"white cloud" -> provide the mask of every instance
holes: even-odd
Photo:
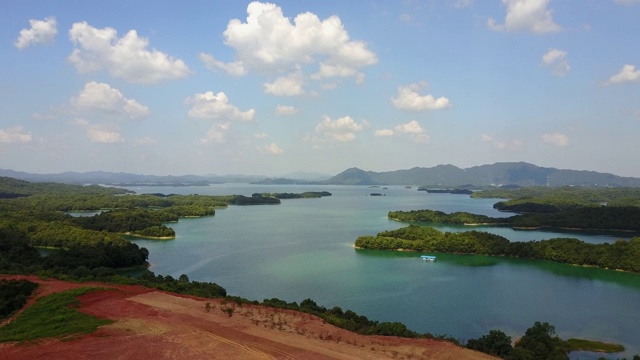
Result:
[[[447,98],[443,97],[436,99],[431,94],[425,95],[421,95],[417,92],[428,85],[422,81],[421,83],[412,84],[398,87],[396,96],[391,98],[393,105],[397,108],[401,109],[418,111],[427,110],[434,110],[450,108],[451,104]]]
[[[552,48],[546,53],[542,57],[542,65],[548,67],[552,67],[552,71],[554,75],[559,76],[564,76],[572,69],[566,58],[568,52]]]
[[[338,64],[334,65],[328,64],[321,62],[319,71],[311,76],[312,79],[319,79],[335,77],[352,77],[361,74],[354,68]]]
[[[271,83],[263,83],[265,93],[277,96],[296,96],[305,94],[303,87],[304,82],[304,78],[301,72],[295,72],[283,77],[279,77]]]
[[[235,67],[255,71],[273,71],[288,72],[300,66],[318,63],[324,64],[325,68],[318,73],[324,76],[353,76],[358,73],[358,69],[377,63],[377,57],[364,42],[351,40],[339,17],[333,16],[321,21],[316,14],[309,12],[298,14],[291,23],[290,18],[284,16],[281,8],[274,4],[254,1],[248,5],[246,22],[236,19],[231,20],[223,34],[226,44],[236,50]],[[212,63],[212,65],[229,71],[228,64]]]
[[[248,121],[252,121],[255,116],[255,109],[250,109],[244,112],[235,106],[229,103],[228,98],[224,92],[214,93],[210,91],[205,93],[197,93],[192,97],[186,99],[185,103],[193,106],[188,112],[188,116],[194,118],[231,120]]]
[[[268,137],[269,135],[267,133],[261,132],[263,133],[258,133],[254,134],[254,137],[259,139],[263,139]]]
[[[153,145],[157,143],[157,141],[152,138],[148,136],[147,137],[136,139],[135,142],[136,145]]]
[[[490,29],[497,31],[503,31],[512,32],[523,31],[541,34],[561,31],[563,29],[552,20],[552,10],[547,8],[549,0],[502,0],[503,4],[507,7],[507,11],[504,24],[499,24],[495,19],[491,18],[487,19],[487,24]]]
[[[88,127],[86,131],[88,137],[91,142],[98,143],[115,143],[124,142],[124,139],[119,132],[101,128],[99,127]]]
[[[5,129],[0,129],[0,143],[28,143],[32,141],[32,136],[30,132],[25,131],[22,126],[16,126],[11,128]]]
[[[230,128],[230,124],[231,123],[227,122],[222,124],[215,124],[209,129],[205,135],[201,140],[201,143],[205,144],[213,142],[218,143],[223,143],[227,140],[225,138],[226,134]]]
[[[454,0],[450,1],[455,8],[467,8],[473,6],[475,0]]]
[[[628,82],[640,81],[640,70],[636,70],[636,66],[627,64],[628,65],[624,65],[620,72],[610,78],[606,83],[610,85]]]
[[[411,23],[414,21],[414,17],[410,14],[404,13],[399,15],[399,20],[405,23]]]
[[[242,76],[247,74],[247,71],[244,67],[241,62],[225,63],[216,59],[213,55],[202,53],[200,53],[199,58],[205,65],[208,69],[214,71],[217,69],[221,69],[233,76]]]
[[[389,137],[394,135],[394,131],[389,129],[379,129],[381,130],[377,130],[374,132],[374,136],[379,137]]]
[[[288,116],[296,114],[299,110],[293,106],[282,105],[278,104],[276,107],[275,113],[278,115],[284,116]]]
[[[483,142],[488,142],[490,143],[494,141],[493,137],[487,134],[482,134],[481,133],[480,138]]]
[[[499,150],[520,150],[523,144],[520,140],[502,141],[497,140],[493,137],[487,134],[481,134],[480,137],[481,141],[491,144],[492,147]]]
[[[361,131],[370,125],[365,119],[361,123],[357,123],[354,119],[349,116],[342,117],[334,120],[327,116],[324,116],[323,120],[316,126],[316,131],[322,133],[327,138],[340,142],[346,142],[354,140],[357,132]]]
[[[177,59],[155,49],[148,50],[148,39],[139,36],[135,30],[131,30],[120,39],[115,29],[108,27],[101,29],[94,28],[85,22],[74,23],[69,32],[69,38],[76,47],[68,58],[80,73],[86,73],[105,70],[112,76],[134,83],[150,84],[169,79],[185,78],[191,72],[183,60]]]
[[[551,134],[546,134],[542,135],[542,141],[545,143],[551,144],[556,146],[563,147],[568,146],[570,143],[569,137],[567,135],[558,133],[549,133]]]
[[[21,30],[18,38],[14,44],[18,49],[25,49],[31,45],[40,44],[46,44],[51,43],[57,34],[57,22],[55,17],[48,17],[43,20],[37,20],[33,19],[29,20],[30,28]]]
[[[275,155],[280,155],[284,153],[285,151],[276,144],[275,143],[271,143],[271,144],[265,146],[257,149],[263,153]]]
[[[407,123],[395,126],[394,129],[395,131],[400,133],[409,134],[412,139],[416,142],[426,143],[430,141],[430,137],[426,132],[416,120],[413,120]]]
[[[116,116],[125,116],[131,119],[135,119],[148,116],[150,112],[149,108],[131,99],[125,98],[123,94],[118,90],[105,83],[88,82],[80,93],[76,96],[71,98],[70,103],[72,110],[76,112],[103,113],[101,114]]]
[[[501,150],[520,150],[522,147],[522,142],[518,140],[513,140],[511,141],[494,141],[492,144],[494,148]]]

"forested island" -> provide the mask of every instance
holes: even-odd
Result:
[[[510,217],[498,218],[464,212],[445,213],[433,210],[392,211],[387,214],[390,220],[439,224],[508,226],[517,229],[529,229],[548,228],[559,229],[640,232],[640,189],[630,188],[579,188],[567,187],[555,189],[544,187],[532,187],[520,189],[501,189],[477,192],[471,196],[477,198],[508,198],[495,204],[494,208],[522,213]],[[355,243],[356,247],[369,249],[422,251],[514,257],[536,259],[634,272],[640,272],[640,237],[634,237],[630,240],[619,240],[612,244],[591,244],[572,238],[555,238],[541,241],[511,242],[504,237],[479,231],[471,231],[456,233],[443,233],[433,228],[413,225],[401,229],[379,233],[375,236],[360,236]]]
[[[518,229],[534,229],[543,228],[585,230],[618,231],[640,232],[640,207],[629,206],[623,207],[616,207],[607,206],[603,207],[575,207],[551,213],[526,213],[504,218],[497,218],[463,212],[456,212],[448,214],[440,211],[429,210],[393,211],[388,213],[388,217],[393,220],[413,222],[422,222],[476,226],[481,225],[503,225]]]
[[[415,225],[411,225],[400,229],[381,232],[374,236],[361,236],[356,239],[355,246],[363,249],[415,251],[500,256],[545,260],[577,265],[595,266],[607,269],[621,270],[640,273],[640,237],[635,237],[630,240],[619,240],[612,244],[592,244],[571,238],[556,238],[540,241],[518,242],[512,242],[501,236],[481,231],[453,232],[441,232],[434,228]]]

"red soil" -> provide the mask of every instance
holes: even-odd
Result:
[[[0,344],[0,359],[155,359],[342,359],[494,359],[487,355],[459,347],[447,342],[432,340],[358,335],[325,323],[322,319],[308,314],[251,305],[238,306],[220,299],[206,299],[163,292],[143,287],[96,283],[73,283],[56,280],[44,280],[30,276],[0,276],[0,279],[26,279],[41,285],[27,305],[32,305],[36,298],[77,287],[96,286],[109,289],[80,295],[81,311],[102,318],[114,320],[112,324],[103,326],[93,333],[69,339],[48,339],[25,344],[11,343]]]

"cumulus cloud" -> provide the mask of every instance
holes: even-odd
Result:
[[[69,38],[76,47],[68,58],[80,73],[87,73],[105,70],[112,76],[134,83],[151,84],[166,80],[186,77],[190,72],[186,64],[181,60],[170,56],[155,49],[148,50],[149,43],[146,38],[138,36],[136,30],[131,30],[122,37],[118,37],[116,30],[109,27],[98,29],[89,25],[85,22],[74,23],[69,32]]]
[[[523,144],[520,140],[502,141],[498,140],[491,136],[487,134],[481,134],[480,137],[481,141],[491,144],[493,148],[500,150],[520,150]]]
[[[17,39],[14,44],[17,49],[24,49],[32,45],[39,44],[46,44],[51,43],[57,34],[57,22],[55,17],[48,17],[43,20],[37,20],[33,19],[29,20],[30,28],[21,30]]]
[[[640,81],[640,70],[636,70],[636,66],[627,64],[628,65],[624,65],[620,72],[610,78],[607,82],[608,85],[618,84],[627,82],[631,82]]]
[[[407,123],[395,126],[394,128],[395,132],[407,134],[416,142],[421,142],[426,143],[430,141],[430,137],[426,132],[416,120],[413,120]]]
[[[264,83],[264,92],[271,95],[280,96],[296,96],[305,94],[305,90],[303,88],[304,78],[301,72],[294,72],[287,76],[279,77],[274,81],[270,83]]]
[[[550,134],[546,134],[542,135],[542,141],[545,143],[551,144],[556,146],[563,147],[568,146],[570,143],[569,138],[567,135],[558,133],[548,133]]]
[[[252,121],[255,116],[255,109],[250,109],[246,111],[242,111],[237,107],[229,103],[229,99],[224,92],[214,93],[210,91],[205,93],[197,93],[193,96],[186,99],[185,103],[192,106],[188,112],[188,116],[194,118],[231,120],[248,121]]]
[[[361,41],[351,40],[339,17],[335,16],[322,20],[316,15],[310,12],[298,14],[291,23],[290,18],[284,16],[281,8],[274,4],[254,1],[247,5],[247,20],[232,19],[223,34],[225,43],[236,51],[234,66],[216,61],[208,62],[213,66],[226,70],[243,68],[247,71],[265,72],[269,71],[288,72],[301,66],[320,64],[320,69],[317,74],[318,77],[346,76],[355,76],[364,67],[377,63],[377,56]]]
[[[116,131],[106,129],[99,127],[93,127],[89,126],[86,131],[88,139],[92,142],[97,143],[104,143],[104,144],[124,142],[124,139],[120,133]]]
[[[112,88],[108,83],[88,82],[77,96],[71,98],[70,103],[71,109],[76,112],[99,113],[111,116],[124,116],[133,119],[142,118],[148,116],[150,112],[148,107],[141,104],[134,100],[126,98],[118,89]]]
[[[392,97],[391,100],[394,106],[399,109],[419,111],[426,110],[434,110],[450,108],[452,103],[445,97],[435,98],[432,94],[421,95],[417,92],[428,86],[426,82],[422,82],[398,87],[396,96]]]
[[[237,62],[225,63],[221,61],[216,59],[213,55],[201,53],[199,55],[200,60],[204,63],[207,69],[214,71],[218,69],[221,69],[233,76],[242,76],[248,73],[247,71],[241,62]]]
[[[222,124],[215,124],[209,129],[205,135],[201,140],[201,143],[205,144],[210,143],[224,143],[226,140],[226,134],[230,128],[230,124],[231,123],[227,122]]]
[[[275,143],[271,143],[271,144],[258,148],[259,151],[263,153],[274,155],[280,155],[284,153],[285,151],[276,144]]]
[[[495,31],[503,31],[512,32],[523,31],[538,34],[557,32],[563,29],[552,20],[552,10],[547,8],[549,0],[501,0],[507,9],[504,24],[499,24],[494,18],[489,18],[487,22],[488,27]]]
[[[296,114],[299,110],[293,106],[290,106],[278,104],[276,107],[275,113],[278,115],[284,116],[288,116]]]
[[[546,67],[551,67],[554,75],[562,77],[566,75],[572,69],[566,58],[568,52],[552,48],[546,53],[542,57],[542,65]]]
[[[362,131],[370,124],[365,120],[359,123],[349,116],[342,117],[334,120],[327,116],[324,116],[323,120],[316,126],[316,131],[323,134],[325,138],[326,138],[340,142],[348,142],[354,140],[356,136],[356,133]]]
[[[381,130],[377,130],[374,132],[374,136],[379,137],[389,137],[394,135],[394,131],[389,129],[379,129]]]
[[[0,129],[0,143],[28,143],[32,141],[32,136],[30,132],[26,132],[22,126],[16,126],[11,128],[5,129]]]

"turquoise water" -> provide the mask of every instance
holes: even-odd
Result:
[[[226,288],[229,294],[260,300],[273,297],[299,302],[309,297],[324,307],[340,306],[379,321],[400,321],[415,331],[449,335],[461,339],[476,337],[498,328],[515,337],[519,336],[537,320],[552,323],[561,337],[589,338],[620,343],[629,349],[625,354],[617,354],[611,358],[640,354],[640,275],[527,260],[440,254],[436,263],[425,263],[418,258],[422,254],[356,250],[352,245],[357,237],[407,225],[386,219],[389,210],[433,209],[447,212],[464,211],[492,216],[510,216],[492,209],[492,199],[471,199],[462,195],[431,194],[401,187],[377,188],[337,186],[259,186],[244,184],[226,184],[207,187],[170,188],[131,188],[137,192],[192,193],[221,195],[236,194],[249,195],[255,192],[279,192],[330,191],[334,196],[317,199],[284,200],[280,206],[234,206],[218,210],[215,216],[196,219],[183,219],[172,225],[178,236],[174,241],[134,240],[150,250],[151,270],[158,274],[178,276],[184,273],[192,280],[216,282]],[[497,233],[515,241],[536,240],[568,235],[593,243],[614,241],[617,236],[589,233],[572,234],[547,231],[516,231],[506,228],[484,227],[480,230]],[[470,230],[462,227],[438,227],[447,231]],[[373,192],[386,194],[379,197],[367,196]]]

